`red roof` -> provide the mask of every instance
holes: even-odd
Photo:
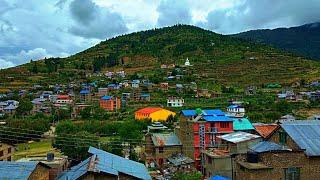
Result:
[[[275,124],[257,124],[259,125],[254,125],[255,128],[258,133],[264,138],[266,138],[270,137],[270,136],[273,132],[279,128],[279,125]]]
[[[151,114],[152,113],[160,110],[163,108],[146,107],[148,108],[144,108],[137,111],[135,112],[138,113]]]
[[[59,95],[58,94],[57,99],[70,99],[70,96],[68,95]]]

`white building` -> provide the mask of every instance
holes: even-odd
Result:
[[[226,115],[230,117],[235,117],[237,118],[244,117],[245,113],[245,108],[239,105],[231,105],[227,107],[227,111]]]
[[[168,99],[167,97],[167,107],[183,107],[184,105],[184,99],[182,98],[173,97],[169,97]]]
[[[185,64],[185,66],[191,66],[191,65],[188,58],[187,57]]]

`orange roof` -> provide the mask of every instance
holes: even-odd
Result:
[[[275,124],[258,124],[253,126],[255,127],[255,128],[258,133],[264,138],[268,138],[274,131],[278,129],[279,125]]]
[[[59,95],[58,94],[57,99],[70,99],[69,95]]]
[[[152,113],[160,110],[163,108],[146,107],[148,108],[144,108],[137,111],[135,112],[138,113],[151,114]]]

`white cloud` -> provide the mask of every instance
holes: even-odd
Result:
[[[0,69],[3,69],[15,66],[17,64],[14,64],[14,63],[10,61],[6,61],[6,60],[0,58]]]

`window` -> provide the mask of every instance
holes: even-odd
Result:
[[[287,136],[286,132],[280,131],[279,134],[279,142],[282,144],[286,144],[287,142]]]
[[[11,147],[9,147],[8,150],[8,154],[12,153],[11,152]]]
[[[291,167],[289,168],[285,168],[284,171],[285,178],[283,179],[288,180],[300,180],[300,168],[296,167]]]
[[[229,128],[229,123],[227,122],[221,122],[220,125],[221,128]]]
[[[159,153],[163,153],[164,152],[164,148],[163,147],[159,147]]]
[[[0,151],[0,157],[3,156],[3,151]]]
[[[208,156],[207,155],[208,160],[208,164],[212,164],[212,158]]]

